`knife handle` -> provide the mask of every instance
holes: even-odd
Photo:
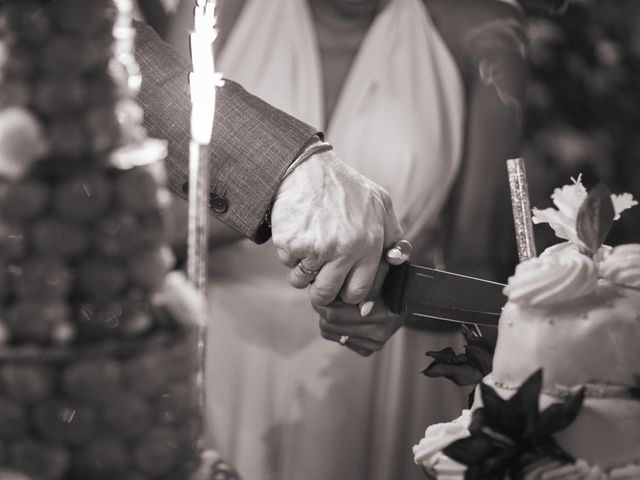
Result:
[[[389,270],[385,278],[382,289],[382,298],[391,312],[398,314],[404,313],[405,309],[404,295],[408,272],[409,270],[409,262],[406,262],[400,265],[390,265]]]

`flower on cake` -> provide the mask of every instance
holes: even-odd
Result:
[[[555,232],[558,237],[568,241],[550,247],[538,257],[522,263],[517,267],[515,276],[510,278],[506,292],[511,300],[519,301],[508,292],[514,293],[519,279],[515,277],[538,273],[543,280],[555,268],[553,264],[563,260],[566,264],[572,257],[575,264],[575,254],[584,254],[595,267],[586,269],[595,272],[596,276],[589,275],[590,279],[605,278],[616,284],[640,288],[640,245],[636,244],[625,245],[613,248],[603,243],[610,230],[614,221],[620,218],[622,212],[639,204],[630,193],[612,194],[602,182],[588,192],[584,186],[579,175],[571,184],[555,189],[551,197],[557,208],[533,209],[533,223],[548,223]],[[565,280],[566,285],[575,293],[574,297],[590,292],[577,292],[572,283]],[[531,291],[530,282],[525,282],[524,286]]]
[[[461,436],[442,450],[444,454],[458,463],[466,466],[465,480],[495,480],[507,478],[523,478],[526,471],[533,466],[551,461],[558,465],[572,465],[576,460],[558,445],[553,435],[571,424],[582,407],[585,393],[584,388],[578,390],[563,401],[551,405],[542,411],[539,410],[539,398],[542,386],[542,370],[537,370],[526,380],[512,397],[506,400],[502,398],[488,385],[481,383],[480,388],[483,406],[473,411],[468,436]]]
[[[572,179],[572,184],[555,189],[551,197],[556,208],[539,209],[535,208],[531,209],[533,213],[532,219],[535,224],[548,223],[555,232],[558,237],[574,243],[584,249],[592,250],[591,239],[585,239],[581,227],[585,222],[591,222],[588,226],[596,228],[602,233],[598,236],[604,237],[610,228],[612,221],[619,219],[622,212],[638,204],[631,194],[627,193],[616,195],[609,192],[604,185],[600,184],[590,192],[583,186],[580,174],[577,179]]]

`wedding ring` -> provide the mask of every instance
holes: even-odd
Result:
[[[302,275],[310,277],[315,277],[319,272],[319,270],[311,270],[305,267],[302,263],[302,261],[299,261],[296,266]]]
[[[342,335],[339,340],[340,345],[345,346],[347,343],[349,339],[349,335]]]

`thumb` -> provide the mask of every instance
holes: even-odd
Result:
[[[402,228],[396,216],[391,199],[387,196],[383,197],[384,206],[386,215],[384,221],[384,246],[387,247],[393,244],[401,239],[403,234]]]
[[[390,265],[400,265],[408,261],[413,249],[412,244],[406,240],[397,240],[394,244],[385,254],[378,267],[372,288],[364,301],[359,304],[360,310],[360,315],[363,317],[367,316],[373,309],[376,301],[379,297]]]

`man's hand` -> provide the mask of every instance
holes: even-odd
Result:
[[[314,306],[322,306],[333,302],[338,296],[344,303],[355,304],[365,299],[371,288],[385,248],[401,238],[402,233],[387,192],[343,163],[331,150],[313,155],[295,168],[291,174],[284,179],[274,201],[271,218],[273,240],[281,261],[292,269],[288,279],[295,288],[304,288],[311,284],[311,301]]]

